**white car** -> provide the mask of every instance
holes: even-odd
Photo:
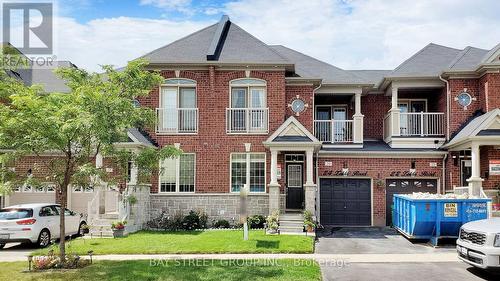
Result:
[[[49,245],[51,241],[60,238],[60,218],[59,213],[61,209],[59,204],[26,204],[16,205],[0,209],[0,249],[4,247],[6,243],[16,242],[27,243],[35,243],[41,247],[45,247]],[[83,216],[67,209],[65,211],[65,232],[66,236],[75,235],[79,235],[86,230],[86,222],[83,220]]]
[[[492,219],[487,219],[470,222],[463,225],[460,230],[459,238],[457,241],[457,251],[460,259],[465,262],[476,267],[485,269],[488,268],[500,268],[500,218],[490,218]]]

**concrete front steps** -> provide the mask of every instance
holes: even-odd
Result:
[[[98,219],[93,220],[91,223],[90,227],[89,236],[92,238],[100,238],[113,237],[113,232],[111,228],[112,223],[118,221],[118,213],[107,213],[105,214],[100,214]]]
[[[284,213],[286,214],[281,214],[279,218],[280,228],[280,234],[300,234],[302,235],[306,233],[304,231],[303,233],[303,228],[304,222],[303,215],[300,213]]]

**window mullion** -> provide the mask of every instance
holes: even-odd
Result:
[[[179,192],[180,188],[180,158],[182,157],[178,156],[176,159],[176,191],[174,192]]]

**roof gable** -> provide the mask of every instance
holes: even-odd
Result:
[[[457,145],[467,140],[472,137],[478,136],[483,136],[492,135],[488,133],[495,132],[500,129],[500,109],[497,108],[493,110],[475,118],[469,122],[466,126],[455,135],[445,147],[452,147]]]
[[[231,22],[227,16],[223,16],[220,22],[203,29],[171,43],[147,54],[141,57],[147,59],[152,63],[208,63],[212,62],[223,63],[275,64],[289,64],[291,63],[267,45],[235,24]]]
[[[266,141],[264,143],[290,142],[308,142],[314,144],[320,144],[319,140],[313,135],[294,117],[290,116]]]

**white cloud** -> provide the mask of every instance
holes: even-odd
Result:
[[[95,71],[100,69],[99,65],[110,64],[121,67],[131,60],[207,26],[210,22],[201,22],[183,21],[177,22],[166,20],[158,20],[121,17],[93,20],[85,24],[81,24],[70,18],[58,18],[56,22],[56,45],[55,53],[60,60],[69,60],[80,67]]]
[[[330,1],[325,0],[309,1],[289,1],[285,0],[273,1],[271,6],[267,0],[247,0],[226,4],[225,11],[233,21],[268,44],[282,44],[306,53],[346,69],[373,68],[393,68],[430,42],[461,48],[470,45],[488,49],[500,42],[500,29],[494,28],[500,24],[500,18],[497,13],[500,7],[500,2],[493,0],[475,1],[459,0],[444,0],[440,1],[424,0],[415,1],[411,0],[374,0]]]
[[[340,1],[315,0],[303,1],[281,0],[272,1],[263,0],[241,0],[217,8],[230,16],[231,20],[268,44],[282,44],[346,69],[386,69],[393,68],[430,42],[461,48],[469,45],[490,49],[500,41],[500,18],[497,14],[500,4],[497,0],[472,1],[464,0],[444,0],[440,1],[424,0],[415,1],[405,0],[362,0]],[[164,20],[123,17],[97,19],[84,23],[80,23],[70,17],[59,17],[56,22],[57,40],[55,45],[58,58],[71,60],[78,66],[93,70],[99,70],[98,64],[111,64],[122,66],[128,61],[213,23],[216,19],[211,21],[190,19],[186,20]],[[183,7],[191,2],[187,0],[168,1],[156,0],[142,0],[143,4],[155,5],[163,9]],[[199,13],[211,14],[216,11],[202,9]]]
[[[179,11],[183,13],[190,13],[191,9],[189,8],[191,5],[191,0],[140,0],[140,4],[143,5],[152,5],[157,7],[163,9],[170,11]]]

